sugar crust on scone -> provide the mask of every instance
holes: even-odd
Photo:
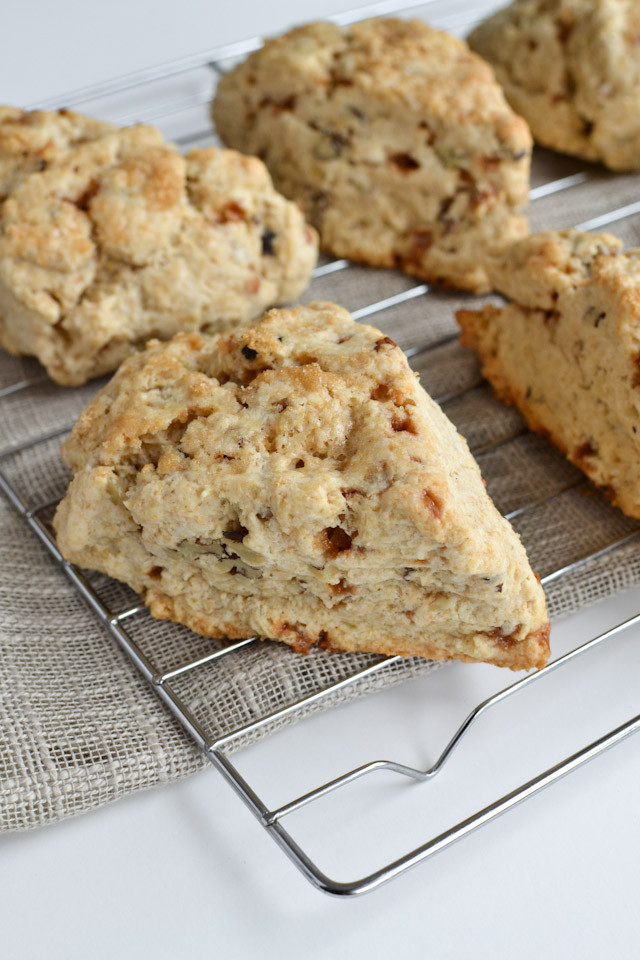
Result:
[[[637,50],[640,33],[640,4],[635,0],[517,0],[475,29],[467,39],[471,47],[491,63],[512,107],[528,121],[535,139],[542,145],[590,160],[601,161],[614,170],[640,170],[640,57]]]
[[[496,290],[512,299],[505,307],[487,306],[478,311],[459,311],[457,317],[463,332],[461,342],[477,351],[483,372],[503,401],[516,404],[533,430],[547,435],[625,514],[640,518],[640,248],[622,252],[622,241],[611,235],[567,230],[542,232],[513,245],[489,269]]]
[[[143,595],[154,616],[176,620],[207,636],[237,638],[254,635],[282,640],[301,652],[316,644],[334,649],[490,662],[516,669],[540,667],[547,661],[549,627],[542,590],[516,534],[494,507],[465,441],[419,385],[401,350],[377,329],[355,323],[345,310],[327,302],[286,310],[271,310],[254,326],[209,337],[182,334],[128,359],[82,414],[62,451],[75,476],[55,518],[58,542],[66,559],[125,581]]]
[[[522,212],[528,201],[531,137],[526,123],[509,108],[490,68],[460,40],[416,20],[380,19],[361,22],[345,28],[324,22],[302,26],[270,41],[220,80],[213,105],[213,117],[220,135],[229,146],[263,157],[279,190],[299,203],[309,221],[320,230],[322,247],[334,254],[382,267],[397,267],[426,279],[478,291],[488,289],[482,261],[488,252],[528,233],[528,225]]]
[[[66,109],[51,111],[38,110],[26,111],[9,106],[0,106],[0,202],[30,173],[43,171],[52,163],[62,158],[73,148],[102,136],[117,129],[112,125]]]
[[[256,318],[270,305],[294,301],[308,284],[317,254],[317,238],[295,205],[276,192],[263,162],[226,149],[191,150],[184,158],[152,127],[139,126],[112,131],[73,146],[44,169],[22,178],[0,207],[0,344],[13,353],[36,355],[56,382],[73,386],[110,371],[151,337],[167,339],[180,330],[218,330]]]

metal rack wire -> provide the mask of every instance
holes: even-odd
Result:
[[[101,622],[212,763],[236,791],[268,833],[309,880],[325,892],[342,896],[370,891],[445,848],[572,771],[640,729],[639,714],[457,824],[367,876],[347,882],[331,879],[316,865],[283,824],[287,816],[334,791],[372,773],[387,770],[418,781],[432,780],[443,768],[463,738],[482,715],[516,693],[574,662],[578,658],[640,622],[640,613],[593,638],[548,665],[543,671],[527,676],[474,707],[429,769],[421,769],[393,761],[377,760],[361,765],[271,810],[229,758],[228,748],[242,742],[246,737],[331,698],[337,692],[382,671],[399,658],[381,658],[347,677],[292,702],[285,702],[274,711],[213,739],[176,689],[176,681],[260,642],[255,638],[246,639],[161,671],[133,636],[127,625],[134,617],[149,616],[143,603],[113,611],[82,572],[64,560],[57,547],[47,516],[53,504],[49,500],[32,507],[5,469],[17,455],[66,434],[72,425],[66,423],[0,450],[0,489],[31,531],[37,536]],[[206,70],[215,73],[224,73],[225,65],[259,46],[257,38],[77,91],[64,98],[66,106],[84,105],[163,82],[160,101],[141,117],[147,121],[183,113],[206,102],[211,96],[211,84],[182,96],[164,83]],[[541,581],[545,587],[587,563],[640,537],[640,527],[629,525],[613,538],[578,558],[548,571]],[[396,306],[431,295],[427,284],[416,284],[352,311],[356,320],[368,318]],[[589,183],[595,176],[592,170],[582,170],[535,185],[530,194],[533,202]],[[512,521],[587,483],[575,474],[543,494],[504,513]],[[467,3],[460,2],[454,13],[449,2],[446,15],[428,17],[435,26],[467,30],[492,4],[470,10]],[[371,14],[406,12],[419,6],[436,12],[438,0],[407,4],[393,0],[332,18],[344,24]],[[581,229],[597,229],[640,213],[640,201],[634,201],[578,224]],[[506,447],[526,434],[524,426],[519,425],[473,448],[476,457]],[[456,334],[446,334],[426,344],[415,344],[405,349],[408,356],[420,360],[453,342]],[[6,403],[16,394],[36,388],[46,379],[39,374],[16,381],[0,391],[0,403]],[[482,381],[476,376],[461,388],[441,393],[435,400],[445,406],[482,387]],[[316,280],[352,269],[346,260],[334,260],[321,264],[314,273]],[[185,146],[214,136],[211,130],[200,127],[197,119],[194,128],[175,138]],[[58,106],[58,100],[39,103],[40,107]],[[121,113],[112,119],[122,122],[132,118]]]

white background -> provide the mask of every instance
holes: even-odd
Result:
[[[179,784],[150,791],[57,826],[0,839],[0,954],[6,958],[64,960],[147,957],[376,957],[428,955],[435,958],[637,957],[640,927],[637,915],[640,763],[634,738],[383,889],[360,899],[333,900],[314,890],[295,870],[215,771],[209,770]],[[352,879],[407,851],[638,712],[639,630],[633,631],[496,709],[464,742],[459,753],[435,782],[417,786],[385,774],[365,781],[300,817],[297,830],[321,865],[341,879]],[[116,0],[98,5],[76,0],[4,4],[0,95],[3,101],[26,105],[81,86],[352,6],[348,1],[313,0],[304,6],[285,0],[270,5],[252,0],[218,3],[202,0]],[[428,766],[471,706],[506,681],[500,670],[458,665],[306,722],[246,752],[238,762],[274,806],[353,765],[380,757]],[[555,655],[640,610],[639,589],[559,624],[553,633]]]

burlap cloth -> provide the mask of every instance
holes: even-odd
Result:
[[[0,497],[0,829],[26,829],[77,814],[145,787],[174,780],[200,768],[205,760],[89,610],[42,545]],[[178,688],[210,735],[223,734],[347,675],[376,658],[361,655],[330,655],[317,650],[303,657],[276,643],[260,643],[183,678]],[[535,568],[542,576],[592,553],[636,527],[585,485],[573,488],[514,519]],[[542,439],[526,435],[478,456],[490,491],[500,509],[506,513],[580,479],[580,474]],[[72,390],[44,382],[0,399],[0,450],[72,422],[98,385]],[[554,619],[640,581],[640,539],[586,564],[548,586],[548,604]],[[640,176],[614,176],[592,167],[588,183],[534,202],[531,211],[532,229],[569,226],[639,199]],[[474,297],[435,292],[373,315],[370,320],[406,348],[413,349],[455,332],[454,308],[474,303]],[[61,497],[69,477],[59,458],[58,438],[2,460],[0,468],[32,508]],[[414,281],[397,273],[355,267],[314,281],[306,299],[333,299],[354,311],[416,285]],[[475,448],[511,434],[523,424],[517,413],[496,403],[485,384],[444,405],[447,413]],[[132,635],[161,670],[214,649],[216,644],[175,625],[155,622],[145,612],[128,622]],[[475,359],[453,342],[412,360],[426,388],[436,397],[459,390],[479,379]],[[431,664],[408,659],[334,697],[331,702],[359,695],[434,668]],[[586,165],[542,152],[536,157],[533,185],[571,174]],[[137,599],[126,587],[93,575],[91,581],[114,614],[125,609]],[[35,362],[1,355],[0,388],[43,372]],[[638,244],[639,217],[619,221],[613,228],[630,244]]]

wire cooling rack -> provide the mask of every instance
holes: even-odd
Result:
[[[423,782],[439,774],[466,734],[487,711],[640,622],[640,613],[591,639],[538,672],[525,677],[474,707],[428,770],[396,762],[377,760],[357,767],[275,808],[268,807],[230,758],[228,750],[363,681],[386,671],[402,658],[378,658],[335,683],[319,688],[231,731],[212,738],[179,683],[261,641],[251,637],[163,670],[133,634],[129,624],[149,613],[141,603],[114,610],[82,571],[64,561],[56,545],[49,522],[56,499],[26,497],[16,480],[16,459],[67,434],[72,424],[55,423],[45,430],[39,429],[0,450],[0,487],[15,511],[41,541],[109,633],[116,640],[177,719],[297,867],[317,887],[334,895],[352,895],[370,891],[442,850],[640,729],[640,715],[632,718],[480,810],[367,876],[346,883],[329,878],[312,860],[284,825],[288,815],[340,788],[377,771],[384,770]],[[395,311],[413,311],[397,337],[433,395],[463,432],[471,435],[471,449],[479,459],[495,500],[523,537],[535,567],[543,571],[542,583],[547,589],[593,561],[622,548],[640,537],[640,528],[595,496],[581,497],[588,485],[582,475],[538,438],[530,436],[516,411],[508,411],[495,402],[478,374],[476,363],[459,346],[450,320],[454,306],[471,300],[437,292],[389,271],[374,271],[356,288],[380,294],[351,305],[354,319],[372,318],[395,338]],[[40,107],[75,106],[122,124],[139,120],[160,124],[166,134],[185,148],[216,142],[206,113],[216,75],[261,44],[256,38],[73,92],[63,99],[33,105]],[[568,209],[590,213],[575,226],[594,230],[616,223],[623,236],[637,242],[638,177],[618,177],[615,181],[619,204],[609,210],[607,184],[614,181],[602,170],[541,152],[535,158],[532,176],[532,227],[569,226]],[[343,24],[375,14],[412,12],[439,27],[463,34],[497,4],[425,0],[421,4],[382,3],[329,19]],[[599,530],[599,539],[583,543],[578,554],[559,555],[551,566],[546,559],[549,539],[560,514],[570,513]],[[317,268],[308,298],[341,299],[343,279],[362,269],[343,260],[324,260]],[[11,417],[11,401],[25,391],[38,389],[47,379],[33,367],[34,373],[17,379],[0,389],[0,414]],[[530,444],[540,471],[528,485],[509,463],[518,444]],[[575,197],[575,203],[557,203],[567,196]]]

